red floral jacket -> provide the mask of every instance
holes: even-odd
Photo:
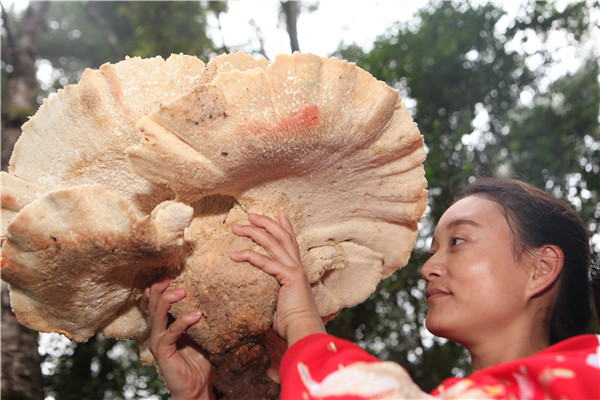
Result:
[[[281,399],[297,399],[301,400],[316,399],[336,400],[383,399],[531,399],[571,399],[575,400],[600,399],[600,335],[581,335],[556,344],[530,357],[501,364],[484,369],[465,378],[451,378],[446,380],[430,394],[421,391],[402,367],[395,363],[380,361],[353,343],[324,334],[314,334],[296,342],[284,355],[280,369],[280,377],[282,386]]]

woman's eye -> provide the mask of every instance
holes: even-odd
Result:
[[[459,244],[465,242],[465,240],[460,238],[452,238],[452,241],[451,239],[452,246],[458,245]]]

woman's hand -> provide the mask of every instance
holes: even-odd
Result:
[[[274,330],[288,342],[288,347],[298,340],[313,333],[326,333],[321,317],[318,312],[305,270],[302,266],[299,249],[291,223],[283,212],[279,212],[278,223],[268,217],[250,213],[248,217],[252,225],[235,225],[232,230],[236,235],[250,238],[265,249],[270,256],[263,255],[251,250],[245,250],[231,253],[231,259],[238,262],[246,261],[275,277],[281,286],[279,293],[274,323]]]
[[[211,364],[203,354],[201,349],[190,339],[182,335],[187,328],[200,320],[202,313],[197,311],[184,314],[169,324],[169,316],[168,312],[172,304],[186,297],[186,292],[183,288],[167,290],[171,278],[164,276],[152,284],[145,292],[140,305],[141,309],[151,317],[151,335],[149,341],[149,348],[158,364],[166,385],[170,392],[173,400],[182,399],[210,399],[210,388],[209,379],[211,371]]]

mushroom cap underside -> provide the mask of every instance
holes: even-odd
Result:
[[[181,241],[174,241],[167,260],[161,252],[145,254],[158,260],[140,274],[150,278],[169,271],[177,283],[192,287],[188,306],[229,304],[253,323],[251,329],[242,329],[244,321],[234,321],[241,335],[268,327],[273,312],[277,286],[273,279],[247,265],[236,264],[228,258],[228,251],[251,246],[250,240],[232,237],[230,223],[243,222],[250,211],[274,216],[283,209],[294,224],[302,256],[321,313],[324,317],[366,300],[381,280],[406,264],[416,238],[417,224],[425,209],[427,196],[423,165],[425,154],[422,137],[397,92],[352,63],[300,53],[277,57],[272,63],[240,53],[216,57],[206,64],[191,56],[175,55],[166,60],[133,58],[86,72],[78,84],[67,87],[48,100],[25,125],[12,157],[9,173],[2,173],[3,235],[8,236],[3,251],[2,278],[12,285],[13,307],[23,322],[48,320],[46,326],[34,325],[34,329],[64,332],[76,341],[102,330],[116,337],[124,326],[118,318],[136,318],[136,328],[121,333],[123,337],[142,335],[148,324],[135,306],[146,281],[127,278],[125,294],[117,296],[114,289],[89,279],[71,283],[97,288],[88,310],[87,319],[73,312],[70,319],[81,317],[87,327],[74,326],[66,315],[52,316],[45,304],[59,301],[50,297],[39,302],[40,291],[63,290],[74,264],[86,274],[119,277],[110,261],[97,262],[110,256],[111,246],[93,248],[92,243],[107,242],[115,227],[95,231],[86,247],[54,245],[52,224],[36,224],[31,216],[46,212],[55,225],[80,235],[101,222],[111,225],[129,218],[120,240],[124,243],[141,219],[153,227],[151,213],[168,205],[184,214],[192,212]],[[30,232],[33,246],[51,245],[32,262],[15,232]],[[92,190],[99,199],[113,198],[107,211],[88,195]],[[146,242],[159,241],[156,230],[148,228],[142,236]],[[211,287],[208,279],[185,279],[197,270],[217,282]],[[265,294],[243,289],[243,282],[265,289]],[[240,336],[234,336],[214,352],[239,342]],[[75,215],[91,225],[85,229],[74,221]],[[215,337],[198,328],[207,343]],[[228,320],[215,318],[212,330]],[[245,278],[236,281],[236,270]],[[42,286],[40,276],[49,279]]]

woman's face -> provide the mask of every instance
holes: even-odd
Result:
[[[510,328],[522,315],[527,296],[524,291],[528,276],[526,266],[520,265],[513,250],[513,235],[499,205],[493,201],[477,196],[469,196],[458,201],[445,212],[436,228],[431,248],[431,256],[424,265],[421,272],[426,282],[426,296],[429,309],[426,321],[427,329],[434,334],[467,345],[482,338],[488,338]]]

